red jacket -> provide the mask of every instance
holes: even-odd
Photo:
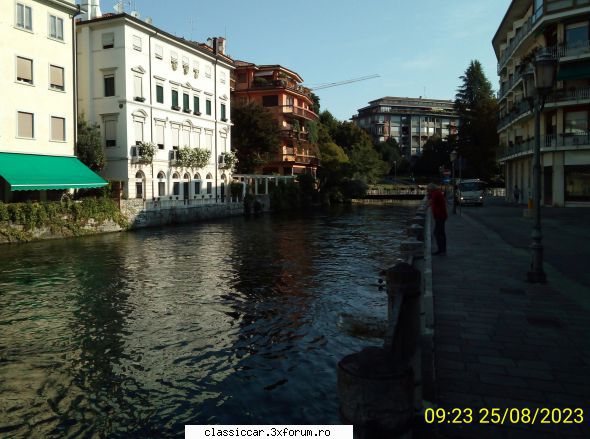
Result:
[[[431,205],[433,217],[436,219],[446,219],[447,217],[446,200],[444,195],[442,191],[435,189],[430,195]]]

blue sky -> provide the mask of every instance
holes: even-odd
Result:
[[[511,0],[306,0],[273,2],[256,0],[199,1],[195,0],[132,0],[125,5],[125,11],[129,13],[134,6],[142,18],[152,17],[154,25],[174,34],[202,42],[213,36],[227,36],[227,53],[234,58],[260,64],[280,64],[300,74],[308,86],[377,74],[378,78],[317,91],[323,109],[328,109],[338,119],[347,120],[371,100],[386,96],[399,96],[453,99],[463,73],[472,59],[479,59],[492,86],[497,90],[496,60],[490,43]],[[116,0],[101,0],[102,13],[112,12]]]

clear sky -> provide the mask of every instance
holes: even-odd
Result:
[[[260,64],[279,64],[300,74],[307,86],[341,81],[379,73],[379,78],[316,91],[320,97],[322,109],[328,109],[338,119],[347,120],[370,101],[385,96],[399,96],[453,99],[463,73],[472,59],[479,60],[494,88],[498,88],[495,56],[490,42],[511,0],[299,0],[295,1],[227,0],[126,0],[125,11],[138,10],[141,18],[152,17],[154,25],[176,35],[202,42],[213,36],[225,36],[227,40],[227,53],[233,58]],[[112,12],[116,0],[100,0],[102,12]]]

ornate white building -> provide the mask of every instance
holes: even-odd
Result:
[[[230,171],[224,164],[223,155],[230,152],[230,77],[234,63],[225,53],[225,39],[214,38],[211,45],[200,44],[174,36],[137,17],[125,13],[101,15],[97,0],[93,1],[89,11],[77,25],[78,99],[78,114],[90,122],[99,124],[107,159],[103,176],[109,180],[123,182],[123,195],[129,198],[158,199],[219,199],[228,194],[227,184],[231,181]],[[182,147],[200,148],[210,152],[209,164],[201,168],[179,167],[178,152]],[[156,146],[152,163],[141,156],[140,143],[151,143]]]

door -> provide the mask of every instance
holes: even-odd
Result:
[[[189,194],[190,186],[189,182],[183,182],[183,196],[184,200],[188,200],[189,198]]]

